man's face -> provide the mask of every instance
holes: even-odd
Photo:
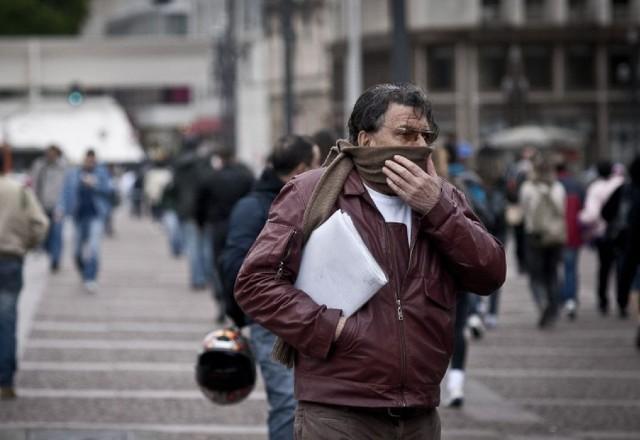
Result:
[[[91,171],[95,168],[96,164],[96,160],[95,156],[89,155],[85,157],[83,164],[83,168],[88,171]]]
[[[55,149],[51,148],[50,148],[46,150],[46,154],[45,155],[47,162],[52,163],[54,163],[58,158],[58,153]]]
[[[384,115],[382,124],[376,132],[369,132],[361,131],[358,135],[358,145],[375,147],[382,146],[424,146],[428,145],[425,135],[431,131],[425,115],[420,115],[415,108],[395,103],[391,103]]]

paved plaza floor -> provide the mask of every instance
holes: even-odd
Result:
[[[231,407],[214,406],[201,395],[194,381],[194,362],[203,336],[215,326],[216,309],[209,292],[188,290],[186,261],[171,257],[160,226],[147,220],[118,216],[116,236],[105,239],[98,293],[86,294],[68,257],[59,274],[48,275],[45,255],[30,255],[26,267],[26,286],[20,302],[20,371],[17,378],[17,401],[0,401],[0,440],[143,440],[266,439],[266,399],[261,383],[247,400]],[[525,280],[511,269],[502,294],[502,309],[497,328],[478,341],[471,341],[465,406],[461,409],[440,408],[444,440],[504,439],[511,440],[640,439],[640,352],[634,346],[635,316],[621,321],[615,314],[604,319],[596,313],[594,298],[595,264],[593,252],[587,250],[581,253],[581,305],[577,321],[560,320],[553,329],[541,331],[536,328],[536,314]]]

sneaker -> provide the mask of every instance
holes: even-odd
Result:
[[[12,387],[1,387],[0,390],[0,400],[13,400],[17,398],[17,395],[14,388]]]
[[[496,328],[497,326],[497,316],[492,314],[488,314],[484,319],[484,324],[488,331]]]
[[[556,311],[551,307],[547,306],[542,313],[538,322],[538,327],[541,329],[551,327],[555,323],[556,317]]]
[[[84,284],[85,291],[89,294],[93,294],[97,293],[97,291],[98,285],[96,281],[86,281]]]
[[[575,300],[571,299],[567,300],[564,307],[567,314],[568,319],[572,321],[576,320],[577,314],[577,305]]]
[[[484,333],[484,325],[481,318],[478,314],[471,314],[467,320],[467,324],[474,339],[481,339]]]
[[[452,408],[459,408],[463,406],[464,402],[464,386],[465,374],[463,370],[457,369],[452,369],[448,372],[447,381],[447,389],[449,397],[449,400],[446,406]]]
[[[447,403],[447,407],[456,409],[457,408],[461,408],[464,404],[464,399],[461,397],[457,397],[452,399]]]

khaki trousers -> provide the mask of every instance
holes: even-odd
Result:
[[[440,418],[436,409],[427,409],[417,411],[413,414],[408,414],[397,417],[390,415],[383,409],[368,409],[326,405],[307,402],[299,402],[295,413],[294,431],[296,440],[441,440]]]

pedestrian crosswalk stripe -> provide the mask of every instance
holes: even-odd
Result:
[[[203,332],[203,335],[211,329],[211,325],[203,324],[176,323],[166,322],[148,322],[144,323],[136,322],[106,322],[102,323],[90,322],[47,321],[46,321],[39,321],[32,324],[32,330],[58,331],[73,331],[94,333],[125,332],[153,333],[157,332],[170,333],[197,332]]]
[[[77,389],[31,388],[19,388],[18,392],[21,398],[27,398],[78,399],[120,399],[143,400],[205,400],[204,396],[198,389],[188,390],[116,390],[94,389]],[[248,397],[249,400],[262,401],[266,400],[266,395],[264,391],[254,391]]]

